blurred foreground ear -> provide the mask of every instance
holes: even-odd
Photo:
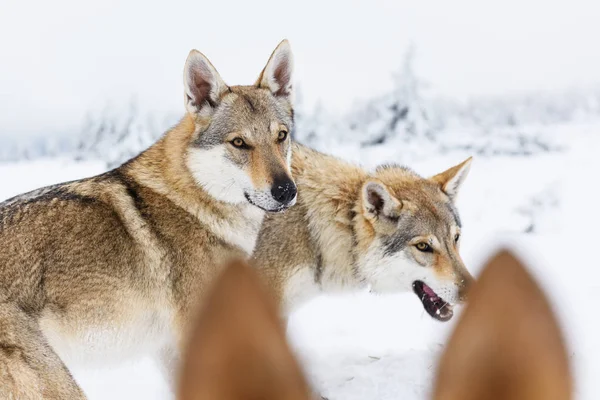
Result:
[[[503,250],[489,262],[469,296],[469,301],[441,359],[433,399],[441,400],[569,400],[572,394],[572,382],[566,350],[556,319],[544,294],[522,265],[509,253]]]
[[[218,281],[204,305],[202,313],[192,333],[183,364],[178,400],[242,400],[251,399],[274,400],[308,400],[310,392],[299,366],[287,344],[284,330],[273,301],[265,291],[255,271],[242,262],[234,262],[227,268]]]

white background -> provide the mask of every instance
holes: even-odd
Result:
[[[435,1],[334,1],[310,0],[293,2],[279,1],[145,1],[89,0],[26,1],[3,0],[0,6],[0,135],[59,134],[78,129],[87,111],[104,107],[108,103],[128,102],[133,96],[147,110],[182,112],[182,69],[189,50],[195,47],[207,55],[229,84],[250,84],[256,78],[274,47],[283,37],[290,40],[296,56],[297,81],[306,102],[313,105],[319,98],[328,109],[341,110],[356,100],[384,91],[390,84],[391,73],[397,69],[408,44],[414,43],[418,52],[419,73],[440,93],[455,96],[502,93],[600,82],[600,58],[597,54],[600,8],[593,0],[483,2],[475,0]]]

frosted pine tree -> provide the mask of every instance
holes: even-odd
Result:
[[[164,121],[157,124],[150,113],[144,113],[140,112],[136,102],[132,100],[128,110],[123,113],[121,110],[117,111],[110,107],[105,108],[99,116],[89,116],[83,129],[80,143],[77,149],[78,159],[97,159],[105,161],[109,168],[115,167],[138,154],[157,140],[161,133],[177,121],[170,117],[165,117]]]
[[[432,139],[432,129],[429,122],[429,111],[422,93],[426,84],[416,75],[414,66],[416,53],[412,45],[405,54],[403,64],[400,72],[394,75],[394,86],[391,92],[363,106],[363,110],[355,113],[356,117],[350,129],[363,131],[365,137],[361,144],[367,146],[381,144],[393,139],[408,141],[420,138]]]

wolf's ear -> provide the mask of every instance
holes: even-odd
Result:
[[[542,291],[520,262],[509,253],[504,251],[493,258],[484,269],[479,280],[472,288],[467,306],[448,343],[440,361],[433,400],[566,400],[571,399],[572,384],[567,353],[558,324],[550,306]]]
[[[243,262],[234,262],[229,265],[213,285],[212,292],[204,302],[200,316],[192,331],[182,364],[181,377],[177,400],[252,399],[277,400],[281,399],[298,400],[308,400],[310,391],[302,372],[286,341],[285,331],[273,300],[264,287],[256,271]]]
[[[457,165],[441,173],[429,178],[441,186],[441,190],[453,201],[455,201],[459,190],[467,175],[471,167],[472,157],[469,158]]]
[[[382,220],[387,222],[396,221],[399,216],[402,205],[389,191],[383,183],[376,181],[369,181],[363,185],[362,192],[362,197],[363,211],[368,219],[375,220]]]
[[[272,54],[267,64],[261,73],[256,83],[257,87],[269,89],[275,96],[280,96],[288,98],[291,102],[292,92],[293,64],[293,57],[290,45],[287,40],[283,40],[277,47]]]
[[[224,82],[212,64],[203,54],[196,50],[192,50],[189,54],[184,69],[184,87],[185,103],[187,111],[193,115],[197,115],[201,113],[208,114],[217,106],[223,93],[228,90],[228,86]]]

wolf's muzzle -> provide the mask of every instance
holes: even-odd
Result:
[[[274,200],[282,204],[287,204],[291,202],[295,197],[297,193],[297,189],[296,186],[292,180],[286,176],[274,180],[271,190],[271,194]]]

